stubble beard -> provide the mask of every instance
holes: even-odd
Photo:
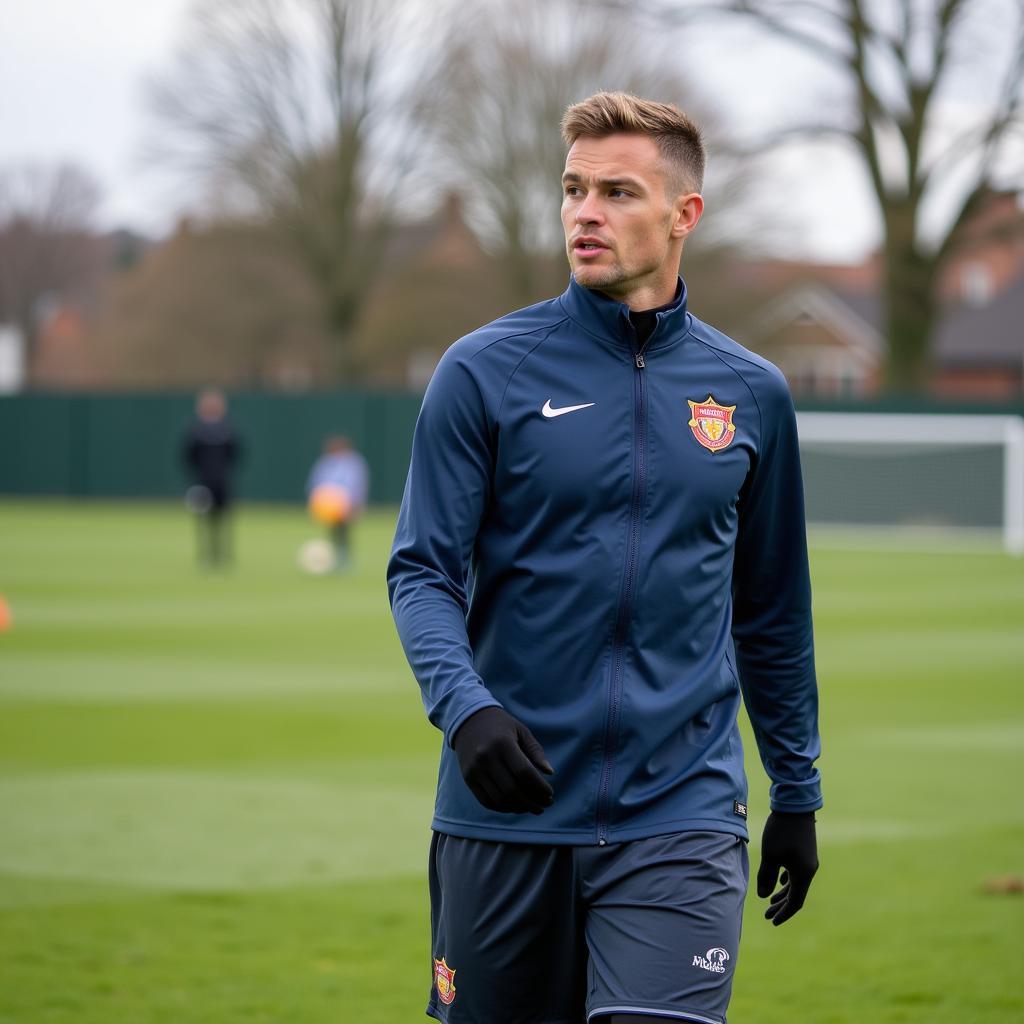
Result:
[[[621,265],[617,262],[609,266],[602,267],[590,265],[581,265],[574,268],[573,273],[574,278],[579,285],[588,289],[605,291],[623,283],[627,280],[627,276]]]
[[[584,265],[573,268],[573,275],[577,284],[590,290],[599,291],[616,300],[623,301],[660,269],[660,264],[652,262],[650,264],[627,269],[617,259],[614,263],[604,266]]]
[[[567,244],[567,252],[574,279],[577,284],[590,290],[600,291],[613,298],[623,301],[625,297],[657,279],[662,271],[667,253],[654,246],[646,247],[639,252],[631,254],[629,264],[624,263],[620,250],[609,250],[611,261],[599,263],[574,260],[571,248]]]

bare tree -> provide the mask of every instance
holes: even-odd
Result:
[[[217,194],[220,205],[262,220],[289,245],[317,288],[325,321],[334,341],[338,376],[346,374],[348,340],[379,267],[383,244],[396,216],[408,200],[413,172],[425,150],[423,106],[432,93],[426,86],[437,30],[436,9],[396,0],[207,0],[195,10],[189,36],[172,70],[153,87],[153,106],[164,133],[158,151],[179,161]]]
[[[191,388],[210,383],[225,387],[272,388],[287,385],[286,376],[307,387],[326,372],[327,346],[315,292],[307,274],[260,224],[238,223],[192,225],[185,221],[171,239],[150,251],[145,259],[127,271],[109,276],[102,309],[89,334],[92,381],[107,388]]]
[[[524,0],[513,7],[499,0],[481,0],[461,22],[448,58],[443,122],[440,127],[448,173],[467,197],[473,225],[487,247],[502,257],[515,298],[530,302],[546,288],[553,264],[559,275],[565,274],[559,212],[565,151],[558,129],[565,107],[601,89],[622,90],[678,103],[713,128],[695,107],[695,96],[678,70],[678,55],[649,30],[643,31],[635,19],[615,15],[575,0]],[[735,168],[726,152],[717,152],[717,195],[724,199],[738,185]],[[733,204],[712,202],[708,208],[722,210]],[[710,236],[715,215],[701,235]]]
[[[30,376],[34,365],[43,301],[49,297],[65,297],[68,292],[81,290],[96,283],[102,259],[100,243],[91,224],[100,199],[99,185],[85,170],[70,164],[51,166],[15,166],[0,170],[0,320],[16,324],[24,340]]]
[[[929,373],[929,343],[938,314],[938,281],[950,256],[967,236],[968,225],[995,189],[1024,189],[1024,164],[1020,147],[1024,116],[1024,9],[1018,0],[674,0],[637,0],[637,6],[662,27],[726,16],[749,21],[784,42],[820,59],[824,72],[838,82],[840,100],[802,123],[775,126],[771,134],[751,147],[756,150],[790,139],[836,137],[848,142],[865,166],[882,222],[883,295],[889,344],[888,381],[893,388],[920,388]],[[935,236],[929,234],[921,214],[940,196],[952,192],[956,195],[950,215]],[[976,110],[972,125],[950,133],[943,106],[955,98],[971,103]]]

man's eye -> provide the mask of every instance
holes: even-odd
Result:
[[[565,190],[566,195],[570,196],[574,196],[580,193],[580,189],[576,186],[567,186]]]
[[[617,188],[610,190],[609,195],[613,197],[627,196],[629,194],[622,189]]]

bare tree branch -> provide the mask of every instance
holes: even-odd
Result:
[[[1001,86],[996,115],[978,138],[982,153],[976,182],[963,198],[954,216],[936,255],[937,261],[944,261],[957,246],[970,219],[980,208],[985,198],[994,189],[991,177],[997,148],[1013,127],[1022,127],[1018,117],[1024,103],[1024,13],[1019,22],[1014,56]],[[1017,186],[1024,185],[1024,181],[1019,181]]]
[[[831,66],[838,63],[845,67],[850,59],[850,52],[824,34],[816,34],[788,20],[793,15],[814,17],[821,21],[832,22],[834,28],[841,28],[844,20],[840,14],[815,0],[778,0],[770,6],[763,0],[720,0],[716,2],[703,2],[696,0],[675,4],[672,0],[602,0],[599,6],[611,10],[643,17],[661,29],[667,26],[676,26],[729,16],[740,16],[750,20],[779,37],[804,48],[809,53]]]
[[[692,91],[679,74],[676,51],[662,38],[655,39],[632,16],[611,17],[606,9],[567,0],[524,0],[513,10],[499,0],[481,0],[463,21],[453,41],[442,107],[448,113],[440,127],[448,175],[468,201],[473,221],[484,244],[506,261],[518,300],[531,301],[543,287],[537,279],[546,264],[556,266],[560,281],[565,268],[560,223],[561,192],[559,182],[566,155],[558,127],[565,107],[601,89],[621,89],[673,101],[695,113]],[[728,156],[716,158],[716,179],[724,187],[736,176],[727,174]],[[717,211],[700,232],[706,241],[728,216]],[[712,195],[709,210],[717,206]]]
[[[889,0],[885,5],[869,0],[725,0],[717,4],[637,0],[647,16],[677,24],[705,19],[747,21],[814,56],[824,57],[851,83],[849,102],[835,123],[846,128],[868,174],[883,222],[883,286],[887,308],[891,382],[904,386],[919,386],[926,378],[928,359],[928,338],[937,317],[939,276],[965,228],[991,196],[1001,155],[1024,123],[1024,11],[1015,0],[929,0]],[[943,105],[969,73],[975,97],[982,86],[994,89],[992,104],[978,98],[979,122],[926,160],[944,129]],[[919,215],[925,204],[970,165],[975,172],[946,228],[935,244],[925,240]],[[823,137],[829,128],[819,124],[781,126],[770,138],[781,142],[801,137]],[[978,57],[978,38],[988,38],[1001,55],[1007,32],[1016,32],[1007,63]]]
[[[381,247],[421,159],[426,152],[424,107],[440,43],[444,3],[429,10],[406,0],[206,0],[194,17],[189,37],[174,67],[153,86],[153,109],[164,129],[162,151],[202,182],[217,189],[229,207],[263,219],[288,240],[322,295],[325,320],[336,340],[339,373],[346,373],[347,340],[379,268]]]

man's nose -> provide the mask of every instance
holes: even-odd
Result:
[[[599,223],[603,222],[603,213],[601,209],[601,205],[598,198],[591,193],[584,198],[577,208],[576,213],[576,220],[578,224],[595,223]]]

